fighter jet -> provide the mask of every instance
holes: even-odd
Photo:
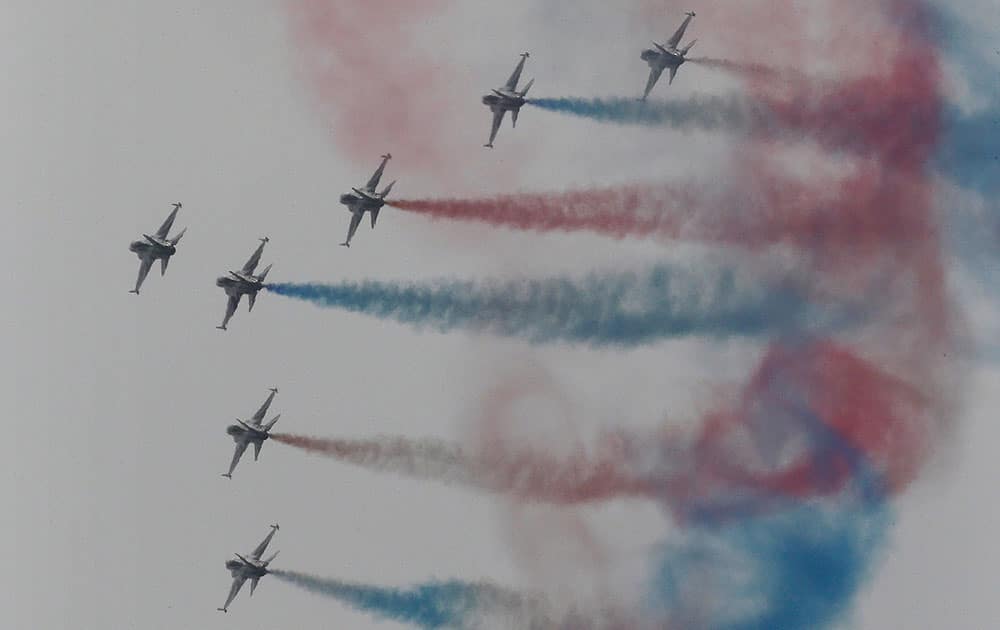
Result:
[[[681,49],[677,48],[690,22],[695,16],[694,11],[689,11],[681,25],[671,38],[663,45],[653,42],[657,50],[647,49],[641,53],[641,57],[650,66],[650,72],[644,94],[640,100],[645,100],[648,96],[665,69],[669,69],[669,78],[668,85],[672,83],[679,67],[686,61],[685,56],[695,44],[697,40],[693,40],[685,47]]]
[[[513,128],[515,127],[520,109],[526,101],[525,97],[533,84],[534,79],[530,80],[521,92],[517,91],[517,87],[526,59],[531,55],[526,52],[521,54],[521,58],[507,82],[502,88],[492,90],[493,93],[482,97],[482,102],[489,107],[493,115],[492,124],[489,140],[485,147],[493,148],[493,143],[507,111],[511,111]]]
[[[246,557],[239,554],[233,554],[238,558],[229,560],[224,564],[234,578],[229,594],[223,607],[216,609],[223,612],[228,612],[228,607],[234,599],[247,579],[251,580],[250,595],[252,596],[260,578],[269,572],[267,568],[269,563],[278,555],[277,551],[265,560],[261,560],[262,555],[275,533],[279,528],[278,523],[270,526],[271,530],[264,540]]]
[[[228,322],[235,312],[243,294],[248,295],[249,305],[248,311],[252,311],[258,292],[263,288],[265,279],[272,265],[268,265],[259,276],[253,274],[260,260],[264,247],[269,240],[266,236],[260,239],[261,243],[239,272],[229,271],[229,276],[218,277],[216,281],[217,286],[224,289],[228,299],[226,311],[222,324],[216,328],[226,331]]]
[[[176,253],[176,246],[186,232],[186,228],[182,230],[172,238],[167,237],[178,211],[182,207],[182,203],[174,203],[172,211],[154,235],[143,234],[144,240],[138,240],[130,243],[129,250],[137,255],[140,260],[140,266],[135,288],[129,292],[138,295],[141,286],[155,261],[160,259],[161,265],[161,276],[165,274],[170,257]]]
[[[348,247],[366,211],[370,212],[372,230],[375,226],[380,209],[385,205],[385,199],[395,184],[395,179],[379,193],[375,192],[388,161],[393,157],[388,153],[381,156],[382,161],[363,189],[352,187],[353,193],[341,195],[340,202],[346,206],[352,215],[346,240],[340,245]]]
[[[269,432],[280,417],[280,413],[266,424],[262,424],[264,417],[278,390],[270,387],[270,394],[260,408],[248,422],[237,419],[238,424],[227,427],[226,432],[233,437],[236,444],[235,451],[228,472],[221,475],[230,479],[233,472],[248,445],[252,443],[254,447],[254,458],[257,462],[263,442],[270,437]]]

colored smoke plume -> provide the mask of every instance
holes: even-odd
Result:
[[[274,283],[266,286],[271,292],[309,302],[325,308],[335,308],[444,332],[464,330],[525,339],[533,343],[564,341],[601,346],[626,346],[691,335],[720,337],[765,335],[778,330],[837,329],[852,324],[858,313],[852,308],[827,310],[810,302],[803,287],[797,287],[792,279],[778,277],[767,283],[751,271],[732,268],[694,270],[660,265],[641,272],[592,274],[582,279],[558,278],[539,280],[483,281],[446,280],[422,283],[400,283],[367,281],[359,283],[323,284]]]

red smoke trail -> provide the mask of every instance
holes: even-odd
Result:
[[[418,213],[436,219],[450,219],[480,221],[496,226],[538,231],[591,231],[616,237],[660,235],[669,236],[676,234],[681,225],[680,217],[660,208],[682,208],[689,204],[688,193],[663,187],[633,185],[610,189],[599,189],[569,192],[561,194],[528,194],[505,196],[474,200],[464,199],[438,200],[402,200],[390,202],[393,207]]]
[[[479,199],[411,200],[392,201],[392,206],[436,219],[476,221],[514,229],[538,231],[589,231],[618,238],[637,237],[713,242],[754,247],[785,243],[820,256],[879,256],[886,241],[909,245],[935,237],[933,227],[910,215],[907,204],[887,203],[917,190],[923,182],[914,182],[908,173],[888,173],[862,168],[852,175],[818,186],[782,174],[782,165],[770,164],[768,151],[743,150],[739,158],[758,162],[757,173],[734,176],[736,184],[722,193],[703,185],[640,185],[552,194],[522,194]],[[842,203],[847,196],[854,199],[850,204]]]
[[[732,60],[706,57],[691,57],[687,61],[703,66],[720,70],[762,81],[781,82],[792,82],[799,83],[804,81],[808,78],[801,73],[790,68],[777,68],[762,63],[746,62],[740,62]]]
[[[327,439],[287,434],[272,434],[272,438],[282,443],[368,469],[383,472],[392,472],[412,477],[470,486],[482,490],[510,495],[529,501],[564,503],[581,503],[622,496],[650,495],[654,487],[649,481],[636,478],[626,473],[627,452],[624,444],[613,436],[606,438],[593,453],[579,449],[562,458],[553,459],[549,455],[526,446],[515,448],[494,443],[489,451],[470,456],[456,446],[435,440],[415,440],[398,437],[381,437],[363,440]]]
[[[448,101],[444,90],[451,77],[439,61],[428,56],[416,37],[415,30],[431,20],[449,4],[448,0],[289,0],[286,5],[291,17],[294,43],[299,47],[306,74],[317,95],[322,114],[328,118],[330,131],[338,146],[356,158],[367,161],[388,150],[421,157],[419,161],[410,161],[410,168],[432,169],[446,160],[450,150],[442,140],[449,130]]]
[[[734,409],[708,415],[689,449],[689,470],[665,480],[668,503],[681,511],[739,504],[745,492],[763,492],[770,498],[804,498],[837,494],[863,473],[881,481],[880,491],[898,493],[914,480],[940,429],[929,399],[910,384],[886,373],[848,349],[825,340],[799,347],[774,346],[763,360]]]

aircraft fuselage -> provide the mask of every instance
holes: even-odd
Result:
[[[217,286],[224,289],[227,295],[234,296],[249,294],[258,292],[263,287],[263,283],[255,278],[251,279],[238,272],[230,272],[230,276],[224,276],[217,278],[216,283]]]
[[[506,110],[514,110],[518,109],[525,104],[526,100],[521,94],[507,92],[502,90],[494,90],[493,94],[483,95],[482,100],[483,104],[488,106],[492,109],[498,108]]]
[[[381,209],[386,203],[384,199],[376,195],[371,195],[359,190],[354,189],[354,193],[341,195],[339,202],[346,206],[349,212],[362,212],[377,210]]]
[[[129,247],[130,251],[137,254],[140,258],[151,255],[154,259],[167,258],[176,253],[176,247],[168,242],[160,242],[150,238],[146,241],[133,241]]]
[[[243,577],[247,579],[259,578],[265,576],[269,571],[264,567],[240,560],[231,559],[225,562],[226,567],[230,572],[232,577]]]
[[[651,67],[663,69],[671,67],[680,67],[687,60],[678,52],[674,52],[666,50],[661,50],[647,49],[642,52],[641,57]]]
[[[255,430],[242,425],[230,425],[226,430],[228,434],[232,436],[235,442],[262,442],[269,439],[270,435],[266,432],[262,430]]]

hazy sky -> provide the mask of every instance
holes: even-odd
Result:
[[[503,82],[521,50],[532,50],[525,78],[535,77],[537,95],[637,93],[646,78],[637,50],[673,29],[683,5],[670,1],[646,31],[601,2],[459,3],[423,30],[430,56],[447,60],[468,83],[442,87],[452,128],[447,140],[468,146],[453,168],[431,175],[418,148],[403,140],[360,159],[341,146],[311,88],[285,4],[257,0],[221,3],[5,2],[0,10],[0,49],[6,62],[0,158],[8,183],[0,189],[6,229],[0,231],[0,261],[6,271],[2,390],[9,413],[2,486],[7,508],[0,519],[8,566],[0,578],[0,626],[26,628],[401,628],[266,577],[252,600],[243,591],[227,616],[217,612],[231,583],[223,564],[232,553],[250,551],[277,521],[278,566],[351,580],[403,586],[432,578],[486,579],[516,588],[550,588],[553,579],[524,552],[503,499],[462,489],[370,473],[267,442],[257,464],[247,455],[230,481],[220,477],[233,452],[225,426],[254,412],[273,385],[280,430],[321,436],[393,434],[461,439],[489,384],[516,374],[546,374],[569,400],[579,425],[651,426],[667,415],[683,423],[707,408],[717,385],[740,383],[761,355],[757,342],[682,339],[626,351],[547,346],[462,333],[445,335],[316,308],[262,292],[252,314],[241,308],[225,333],[217,330],[226,301],[214,278],[244,262],[261,236],[271,237],[263,258],[277,281],[537,276],[671,260],[694,264],[705,252],[693,246],[605,239],[583,234],[543,235],[440,222],[386,209],[375,232],[363,223],[350,249],[340,248],[349,217],[336,197],[367,180],[381,151],[394,152],[386,174],[402,197],[566,188],[671,175],[710,178],[715,165],[727,162],[732,141],[721,134],[612,127],[526,108],[515,131],[505,125],[492,152],[480,149],[490,123],[480,95]],[[994,498],[1000,373],[994,360],[972,355],[952,440],[895,506],[895,523],[872,582],[861,591],[851,628],[983,628],[997,625],[995,568],[1000,564],[1000,511]],[[624,501],[589,510],[587,518],[608,531],[619,558],[638,556],[661,535],[666,519],[654,506]],[[189,227],[165,278],[154,267],[138,298],[129,293],[139,263],[127,244],[160,224],[174,201],[184,202],[174,228]],[[996,293],[955,265],[953,283],[972,337],[998,322]],[[950,3],[980,26],[975,41],[995,64],[1000,12],[991,1]],[[975,111],[985,98],[955,59],[947,77],[954,103]],[[726,90],[733,79],[693,66],[683,68],[673,89]],[[712,24],[700,16],[694,24],[702,53],[713,50]],[[385,55],[393,55],[394,33],[371,33]]]

